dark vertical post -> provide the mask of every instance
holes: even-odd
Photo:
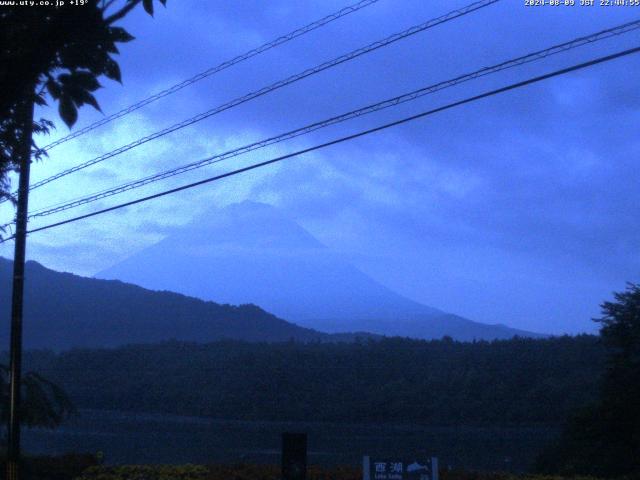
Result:
[[[282,433],[282,476],[283,480],[306,480],[307,466],[307,433]]]
[[[21,125],[21,141],[16,153],[18,157],[19,167],[19,182],[16,218],[15,248],[13,272],[10,351],[10,376],[7,463],[7,480],[19,480],[20,446],[20,396],[21,374],[24,275],[26,244],[26,238],[31,150],[34,102],[33,95],[33,89],[30,89],[16,114]]]

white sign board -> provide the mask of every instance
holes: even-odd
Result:
[[[425,460],[413,460],[380,458],[365,456],[363,458],[363,480],[438,480],[438,461],[436,457]]]

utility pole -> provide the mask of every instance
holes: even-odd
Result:
[[[20,454],[20,399],[22,356],[23,293],[24,289],[24,278],[29,186],[34,102],[34,88],[30,86],[26,92],[24,100],[16,111],[17,121],[20,128],[20,135],[19,144],[15,151],[17,163],[19,167],[19,181],[16,217],[15,249],[13,271],[10,349],[10,378],[9,401],[8,434],[6,474],[7,480],[19,480]]]

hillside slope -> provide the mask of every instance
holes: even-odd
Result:
[[[208,302],[171,292],[156,292],[118,281],[99,280],[50,270],[31,260],[26,266],[24,341],[27,348],[67,349],[73,347],[104,347],[135,343],[150,343],[173,339],[185,341],[206,342],[225,338],[252,341],[318,340],[323,341],[350,339],[348,335],[343,337],[331,336],[284,321],[254,305],[231,306]],[[12,262],[0,257],[0,343],[8,346]]]

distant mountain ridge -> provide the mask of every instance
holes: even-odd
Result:
[[[540,335],[499,325],[481,324],[419,303],[402,296],[379,283],[330,250],[299,225],[287,218],[278,210],[270,205],[246,201],[223,208],[212,210],[159,242],[98,273],[97,278],[118,279],[156,290],[170,290],[203,299],[232,304],[252,303],[301,326],[329,332],[368,331],[377,334],[430,339],[448,335],[459,340],[510,338],[514,335],[536,337]]]
[[[257,342],[280,342],[292,339],[300,341],[352,341],[357,335],[330,335],[298,326],[278,318],[254,305],[222,305],[171,292],[156,292],[118,281],[101,280],[53,271],[32,260],[26,263],[25,294],[24,341],[26,348],[43,348],[61,350],[77,347],[84,348],[110,347],[128,344],[153,343],[174,339],[182,341],[207,342],[223,339],[233,339]],[[0,257],[0,342],[7,347],[9,337],[12,261]]]

